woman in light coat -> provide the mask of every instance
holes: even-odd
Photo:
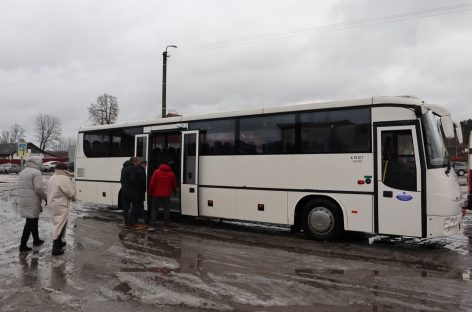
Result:
[[[64,236],[69,214],[69,210],[70,202],[75,200],[76,191],[71,181],[66,172],[66,165],[62,163],[56,164],[54,175],[47,181],[47,194],[48,206],[51,211],[52,233],[53,243],[52,256],[61,255],[65,252],[61,249],[66,245],[62,240]]]
[[[19,174],[19,196],[20,216],[27,219],[24,227],[19,250],[21,252],[31,251],[32,249],[26,245],[32,233],[33,239],[33,246],[39,246],[45,242],[39,238],[38,229],[38,221],[40,212],[42,212],[41,201],[46,200],[46,196],[42,179],[42,175],[40,169],[42,165],[42,158],[35,156],[27,160],[24,169]]]

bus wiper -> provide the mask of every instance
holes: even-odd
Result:
[[[448,161],[447,168],[445,174],[446,172],[446,176],[447,174],[448,176],[451,171],[451,161]]]

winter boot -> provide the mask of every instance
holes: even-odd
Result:
[[[61,243],[59,239],[57,239],[53,241],[53,245],[52,254],[54,256],[56,256],[64,254],[64,252],[61,248]]]
[[[62,240],[62,238],[57,239],[59,240],[60,244],[59,245],[62,250],[66,245],[66,242]]]
[[[26,245],[20,245],[19,251],[20,253],[27,252],[32,250],[32,248],[31,248]]]

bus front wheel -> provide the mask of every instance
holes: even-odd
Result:
[[[332,240],[337,238],[341,235],[343,228],[342,214],[339,208],[335,204],[328,200],[324,199],[315,199],[308,202],[304,207],[303,228],[306,237],[318,240]]]

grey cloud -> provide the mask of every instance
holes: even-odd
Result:
[[[79,126],[88,125],[86,107],[104,92],[117,96],[120,104],[119,122],[160,117],[161,89],[161,53],[167,44],[177,44],[180,48],[172,50],[168,65],[168,107],[184,114],[231,110],[323,100],[337,100],[378,95],[414,94],[431,101],[446,105],[459,119],[472,118],[470,102],[472,92],[468,84],[471,79],[471,11],[388,23],[323,32],[320,26],[372,18],[454,4],[441,1],[315,1],[182,1],[89,1],[80,2],[36,1],[5,1],[0,4],[0,35],[2,46],[0,53],[0,130],[15,122],[25,125],[28,138],[33,139],[32,125],[36,114],[43,112],[60,117],[66,136],[74,136]],[[285,35],[285,39],[267,40]],[[225,42],[231,46],[221,49]]]

